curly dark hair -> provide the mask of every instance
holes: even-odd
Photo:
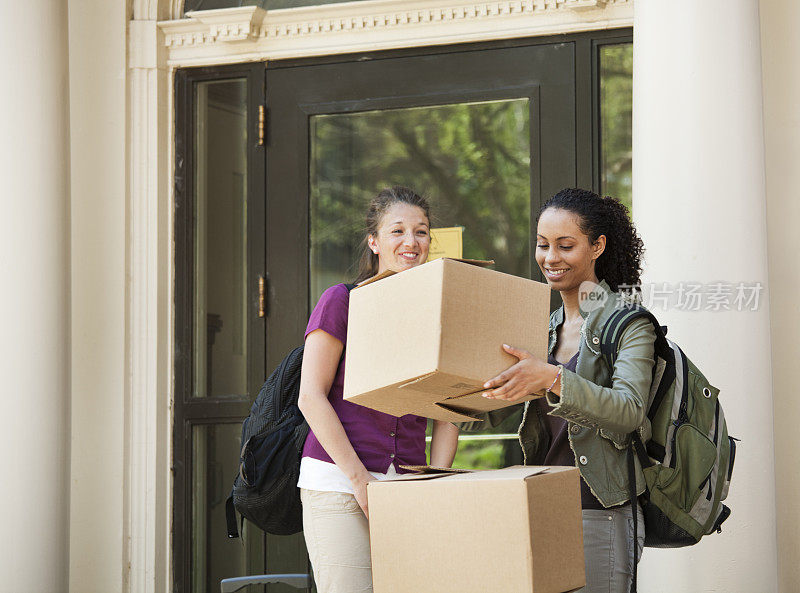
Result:
[[[567,188],[558,192],[545,203],[539,213],[539,218],[545,210],[551,208],[562,209],[576,214],[580,221],[579,226],[593,244],[601,234],[606,236],[606,248],[595,263],[595,272],[599,280],[605,280],[613,291],[618,291],[622,285],[627,291],[639,292],[644,245],[629,217],[628,208],[617,199],[609,196],[602,197],[590,191],[576,188]]]

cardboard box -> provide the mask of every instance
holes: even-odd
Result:
[[[389,481],[368,483],[369,521],[374,593],[561,593],[585,586],[582,522],[578,469],[572,467],[516,466],[500,470],[469,473],[408,475]]]
[[[507,402],[485,398],[481,395],[483,383],[515,363],[517,359],[501,349],[503,343],[527,350],[546,360],[551,289],[546,284],[486,269],[483,262],[442,258],[394,275],[384,275],[351,291],[350,298],[344,390],[346,400],[396,416],[412,413],[430,418],[454,422],[471,421],[474,414],[513,405]]]

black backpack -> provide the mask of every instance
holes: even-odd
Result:
[[[304,344],[290,351],[262,386],[247,418],[243,421],[239,472],[234,481],[232,492],[226,502],[227,533],[229,538],[238,538],[236,511],[267,533],[278,535],[289,535],[302,531],[302,509],[297,486],[302,452],[309,428],[297,405]],[[348,283],[347,287],[350,291],[355,286]]]

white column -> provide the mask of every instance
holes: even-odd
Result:
[[[646,244],[647,281],[678,283],[682,281],[768,284],[758,0],[636,0],[634,24],[634,218]],[[741,593],[770,593],[777,590],[775,503],[769,302],[764,293],[757,311],[700,312],[654,311],[670,328],[670,336],[681,344],[714,385],[719,386],[731,433],[741,439],[728,505],[733,509],[722,534],[712,534],[695,547],[675,550],[646,549],[640,569],[640,590],[649,593],[683,591]]]
[[[0,150],[0,177],[3,213],[0,217],[0,394],[0,475],[3,481],[0,490],[0,589],[11,591],[62,592],[67,588],[68,569],[70,362],[69,340],[70,298],[69,271],[69,179],[67,24],[66,2],[32,0],[0,3],[0,79],[0,111],[2,115]]]
[[[171,77],[167,69],[162,37],[157,28],[157,18],[168,16],[168,5],[179,6],[164,0],[135,0],[133,4],[133,20],[128,22],[129,47],[127,80],[129,97],[129,176],[127,222],[128,241],[127,286],[127,331],[126,440],[124,522],[124,563],[126,568],[124,590],[133,593],[164,593],[172,590],[172,455],[171,376],[172,358],[171,308],[173,301],[172,201],[168,177],[173,157],[169,144],[169,106],[172,98]]]
[[[800,38],[797,34],[797,26],[800,21],[800,4],[795,0],[760,0],[766,153],[768,233],[770,262],[770,302],[773,366],[775,433],[776,499],[778,547],[779,592],[788,593],[800,590],[800,563],[797,558],[800,547],[800,507],[797,503],[797,494],[800,490],[800,470],[795,453],[800,447],[800,433],[795,420],[800,417],[800,398],[796,395],[800,384],[800,343],[797,338],[797,329],[800,325],[800,308],[797,303],[800,292],[800,267],[798,263],[797,227],[800,222],[800,201],[797,196],[800,185],[800,120]]]
[[[126,153],[127,105],[125,72],[127,61],[127,3],[119,0],[69,0],[70,143],[71,225],[71,356],[71,419],[70,558],[69,581],[71,593],[123,593],[125,445],[126,325]]]

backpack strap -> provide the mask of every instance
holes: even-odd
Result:
[[[632,543],[634,560],[630,593],[637,593],[638,559],[638,524],[637,517],[638,513],[635,470],[634,451],[640,462],[642,469],[654,465],[648,455],[638,433],[635,431],[630,434],[632,439],[627,451],[629,490],[631,510],[633,521],[633,539]]]
[[[601,352],[612,375],[619,348],[619,344],[622,335],[630,323],[639,318],[647,318],[653,325],[656,332],[657,340],[663,337],[664,333],[654,316],[641,306],[635,304],[615,310],[605,324],[601,333]],[[638,435],[637,431],[633,431],[631,444],[627,452],[627,460],[630,504],[633,523],[633,539],[631,543],[633,547],[633,567],[630,593],[637,593],[638,559],[638,534],[636,480],[634,454],[634,441]]]
[[[601,352],[609,364],[609,368],[613,369],[619,347],[619,343],[624,332],[630,323],[639,318],[645,318],[649,320],[655,329],[656,337],[656,352],[660,353],[669,348],[666,338],[666,327],[661,326],[653,314],[641,305],[633,304],[616,310],[605,323],[601,335]]]
[[[282,360],[277,374],[281,379],[280,383],[278,386],[278,392],[282,394],[285,390],[283,379],[286,373],[286,369],[290,363],[290,359],[293,359],[294,352]],[[274,407],[274,418],[279,418],[281,414],[281,398],[275,398]],[[358,285],[351,283],[343,284],[347,288],[348,293]],[[302,356],[304,349],[304,344],[297,348],[298,353],[297,355]],[[345,355],[343,350],[342,357]]]
[[[655,349],[656,359],[660,357],[668,363],[660,383],[660,387],[649,406],[648,417],[651,421],[674,378],[675,367],[674,362],[674,352],[666,338],[667,328],[661,325],[651,312],[639,304],[634,304],[616,310],[609,318],[602,329],[600,350],[612,374],[622,336],[630,323],[639,318],[644,318],[651,322],[656,334]],[[656,367],[653,370],[655,376]]]
[[[637,503],[634,456],[633,447],[628,447],[627,455],[628,467],[629,489],[631,510],[633,521],[633,539],[632,543],[633,549],[633,562],[632,579],[630,589],[630,593],[637,593],[638,561],[638,528],[637,513],[638,515]]]
[[[630,323],[639,318],[644,318],[651,322],[654,328],[656,336],[655,351],[657,356],[665,357],[667,361],[672,351],[666,339],[666,328],[661,326],[653,315],[641,305],[635,304],[619,309],[613,313],[604,326],[601,336],[601,352],[612,372],[617,356],[622,335]],[[627,453],[627,460],[630,504],[633,523],[633,564],[632,579],[630,589],[631,593],[637,593],[638,561],[638,510],[636,489],[635,456],[638,457],[641,467],[645,468],[653,465],[637,431],[631,432],[631,441]],[[648,411],[648,417],[658,409],[658,405],[663,397],[665,389],[670,382],[662,380],[661,387]]]
[[[233,491],[226,501],[225,507],[227,534],[229,538],[238,538],[243,526],[244,518],[245,517],[241,516],[242,526],[237,526],[237,521],[236,512],[233,500]],[[347,289],[349,294],[358,284],[353,283],[346,283],[344,285]],[[280,417],[280,401],[276,400],[275,418]],[[284,359],[281,364],[281,368],[285,370],[288,360]],[[299,350],[302,354],[302,345]],[[282,384],[279,390],[283,390]],[[281,371],[280,375],[283,375],[283,371]]]

